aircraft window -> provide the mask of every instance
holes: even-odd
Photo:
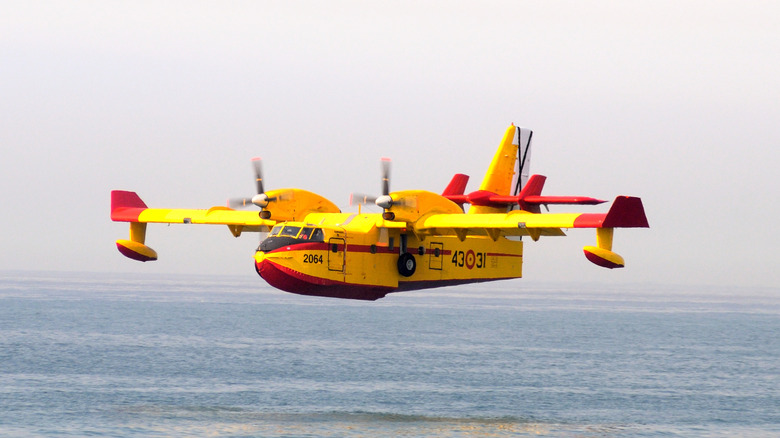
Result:
[[[314,229],[307,227],[303,227],[300,234],[298,237],[299,239],[308,240],[313,230]]]
[[[293,226],[284,226],[280,234],[281,236],[285,236],[296,237],[301,227]]]
[[[314,229],[310,237],[310,240],[320,242],[324,242],[324,234],[322,230],[323,229],[317,228],[315,229]]]
[[[269,237],[278,235],[282,228],[281,224],[276,226],[275,225],[271,231],[270,230]]]

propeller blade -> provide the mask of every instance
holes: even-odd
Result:
[[[387,158],[381,158],[382,180],[382,195],[384,196],[389,195],[390,191],[389,186],[389,179],[391,159]]]
[[[260,157],[255,157],[251,159],[254,170],[256,183],[257,194],[250,198],[229,198],[227,203],[229,208],[239,208],[248,206],[254,204],[262,209],[266,207],[270,201],[276,200],[276,197],[270,198],[265,194],[263,181],[261,161],[262,161]]]
[[[231,208],[239,208],[248,206],[252,204],[252,199],[250,198],[230,198],[229,200],[228,198],[227,206]]]
[[[351,193],[350,196],[349,205],[352,206],[356,204],[364,205],[368,204],[375,203],[377,198],[376,196],[358,193]]]
[[[356,204],[365,205],[373,203],[381,208],[388,209],[392,204],[392,200],[389,196],[390,189],[389,184],[389,178],[391,162],[390,158],[381,158],[381,171],[382,195],[380,196],[371,195],[360,193],[351,193],[350,196],[349,205],[352,206]],[[383,205],[387,205],[387,207],[383,207]]]
[[[256,194],[260,194],[264,193],[264,189],[263,182],[261,162],[262,161],[260,157],[256,157],[252,158],[253,165],[255,174],[257,191]]]

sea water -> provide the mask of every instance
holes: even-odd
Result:
[[[537,283],[522,280],[394,294],[373,303],[300,296],[276,291],[254,276],[239,278],[58,273],[2,272],[0,276],[0,436],[217,436],[309,437],[406,436],[780,436],[780,289],[742,289],[657,285],[628,286]]]

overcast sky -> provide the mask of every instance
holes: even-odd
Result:
[[[143,264],[121,257],[113,242],[128,235],[128,225],[109,221],[109,194],[112,189],[136,190],[151,207],[205,208],[254,191],[250,157],[263,157],[267,188],[298,187],[321,193],[346,210],[350,191],[379,192],[379,157],[393,158],[392,189],[442,190],[454,172],[471,174],[470,190],[476,189],[506,128],[511,122],[534,129],[532,172],[548,176],[545,194],[592,196],[607,199],[629,194],[643,198],[651,229],[616,230],[614,250],[626,258],[626,269],[609,271],[590,264],[582,254],[582,246],[595,244],[594,230],[571,230],[568,236],[525,243],[525,279],[619,283],[665,283],[739,285],[774,287],[780,285],[778,170],[780,166],[780,7],[777,2],[695,1],[652,1],[635,2],[591,1],[454,1],[204,2],[8,1],[0,3],[0,175],[2,194],[0,269],[211,274],[250,277],[257,233],[233,238],[226,227],[150,225],[146,242],[159,253],[159,261]],[[603,206],[581,208],[585,212],[606,211]]]

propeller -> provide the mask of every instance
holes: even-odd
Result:
[[[413,206],[416,200],[404,199],[398,199],[394,200],[390,195],[390,172],[391,160],[388,158],[381,158],[381,164],[382,178],[381,182],[382,186],[382,196],[376,196],[357,193],[350,194],[350,205],[358,204],[365,205],[363,204],[373,203],[384,210],[382,217],[386,220],[395,220],[395,213],[389,211],[394,205],[403,206]]]
[[[261,164],[262,161],[260,157],[255,157],[251,159],[254,171],[256,183],[256,188],[257,194],[250,198],[232,198],[228,200],[228,206],[232,208],[239,208],[254,205],[261,209],[260,216],[265,219],[270,218],[270,211],[263,210],[272,202],[278,200],[285,200],[291,198],[291,193],[284,192],[273,196],[269,196],[265,193],[263,181],[262,165]]]
[[[373,203],[383,208],[390,208],[388,207],[383,207],[378,203],[379,199],[388,198],[392,204],[392,201],[389,196],[389,178],[391,162],[390,158],[381,158],[382,184],[382,195],[378,196],[358,193],[352,193],[350,196],[350,206],[357,204],[363,205]]]
[[[257,194],[251,198],[229,198],[227,204],[229,208],[237,208],[246,207],[254,203],[255,198],[264,194],[264,191],[262,174],[261,157],[254,157],[252,160],[256,182]],[[263,206],[257,205],[262,208]]]

